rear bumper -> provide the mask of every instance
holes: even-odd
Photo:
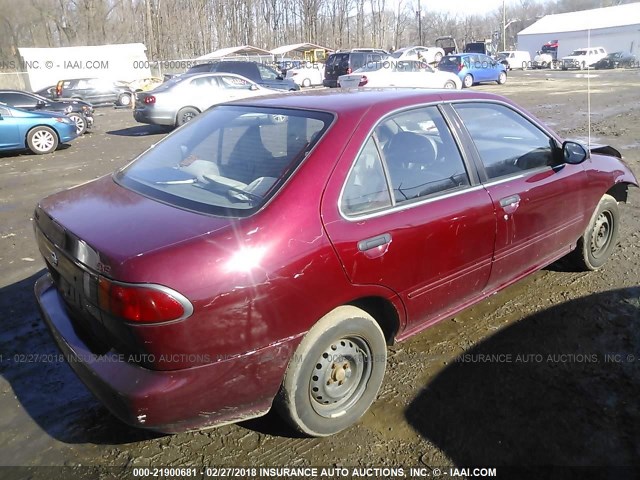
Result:
[[[169,433],[174,433],[240,421],[266,414],[278,390],[290,357],[300,340],[299,336],[258,350],[198,367],[172,371],[162,371],[150,370],[128,361],[125,355],[112,351],[102,355],[95,355],[76,333],[63,301],[54,286],[50,276],[46,274],[37,281],[34,288],[42,317],[67,361],[88,389],[117,417],[124,422],[133,426]]]

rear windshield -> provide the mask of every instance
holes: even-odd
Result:
[[[331,66],[338,65],[343,62],[348,61],[348,58],[349,54],[347,53],[344,53],[340,54],[333,54],[328,57],[326,64],[327,66]]]
[[[132,163],[116,173],[115,178],[121,185],[151,198],[182,208],[202,213],[226,216],[247,216],[258,210],[267,200],[273,196],[326,131],[333,119],[331,113],[323,112],[227,105],[215,107],[185,125],[148,150]]]
[[[461,57],[457,56],[447,56],[443,57],[438,66],[455,65],[459,65],[461,61]]]

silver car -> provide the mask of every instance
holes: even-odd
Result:
[[[181,75],[169,80],[151,91],[137,93],[135,108],[133,113],[135,120],[141,123],[175,126],[179,126],[189,121],[200,113],[213,105],[233,100],[276,93],[277,91],[262,87],[248,79],[239,75],[228,73],[199,73],[201,74]]]

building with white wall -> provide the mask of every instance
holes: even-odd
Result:
[[[576,49],[590,46],[603,47],[610,53],[618,51],[624,51],[634,53],[640,58],[640,2],[617,6],[545,16],[530,26],[518,33],[518,50],[528,51],[532,58],[542,45],[551,40],[558,40],[558,59],[569,54]]]

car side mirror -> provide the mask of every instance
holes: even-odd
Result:
[[[579,164],[585,161],[590,156],[586,148],[582,145],[576,142],[570,141],[565,141],[562,146],[563,158],[565,163],[574,165]]]

